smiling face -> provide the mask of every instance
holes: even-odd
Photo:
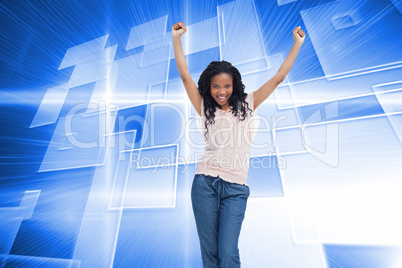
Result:
[[[230,107],[229,103],[229,99],[233,91],[233,80],[231,75],[226,73],[221,73],[216,75],[211,78],[211,94],[215,101],[220,105],[221,105],[222,109],[226,111]]]

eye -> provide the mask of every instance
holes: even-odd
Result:
[[[227,85],[226,88],[230,88],[231,86],[232,85]]]
[[[214,85],[213,88],[218,88],[218,86],[216,85]]]

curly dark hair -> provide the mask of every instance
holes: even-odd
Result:
[[[208,131],[208,125],[216,123],[214,122],[216,107],[222,109],[221,105],[216,102],[212,97],[210,87],[212,77],[219,74],[224,73],[231,75],[233,82],[233,91],[229,99],[229,104],[235,117],[242,121],[246,119],[248,112],[248,110],[252,112],[248,104],[245,100],[248,94],[244,92],[245,86],[242,82],[241,74],[236,67],[235,67],[229,62],[223,60],[221,61],[212,61],[202,73],[199,79],[198,84],[198,88],[199,92],[203,99],[204,103],[204,113],[206,117],[205,126],[206,131],[204,135],[205,138]]]

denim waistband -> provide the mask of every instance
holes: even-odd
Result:
[[[200,176],[204,176],[206,178],[210,180],[212,180],[212,184],[214,187],[219,180],[220,180],[224,183],[230,185],[235,185],[233,184],[238,185],[248,187],[247,185],[240,184],[232,182],[227,181],[222,179],[219,175],[217,176],[208,175],[204,174],[194,174]]]

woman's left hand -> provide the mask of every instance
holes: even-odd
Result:
[[[293,36],[295,43],[298,43],[303,44],[305,38],[305,34],[303,30],[302,31],[300,26],[299,26],[297,27],[293,30]]]

